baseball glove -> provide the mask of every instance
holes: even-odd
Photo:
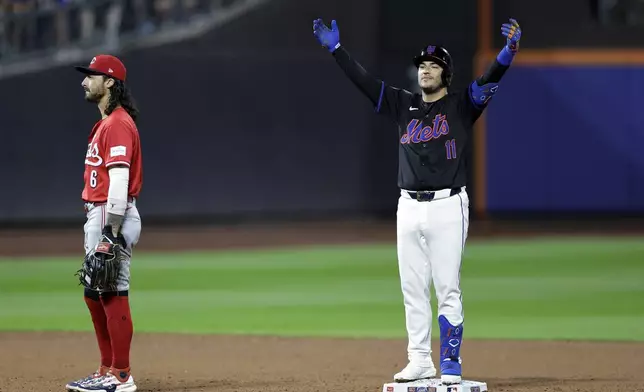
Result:
[[[125,240],[121,234],[115,239],[110,226],[105,226],[102,232],[102,236],[95,249],[87,254],[84,259],[82,267],[75,274],[78,278],[81,285],[96,291],[105,292],[117,291],[117,280],[122,262],[125,257]]]

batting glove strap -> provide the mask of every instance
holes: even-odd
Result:
[[[511,51],[511,49],[507,46],[505,46],[499,53],[496,58],[499,63],[500,64],[504,66],[509,66],[511,63],[516,53],[516,52]]]

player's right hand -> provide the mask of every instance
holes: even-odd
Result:
[[[332,20],[331,25],[331,29],[328,28],[320,18],[313,21],[313,29],[314,35],[317,39],[320,44],[321,45],[331,52],[335,51],[339,45],[339,31],[336,20]]]
[[[519,42],[521,38],[522,31],[518,23],[515,19],[510,18],[508,23],[504,23],[501,28],[502,34],[506,39],[506,46],[513,52],[517,52],[519,48]]]

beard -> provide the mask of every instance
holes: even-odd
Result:
[[[86,91],[85,94],[85,100],[89,102],[96,103],[100,102],[100,101],[104,95],[104,93],[100,92],[96,92]]]
[[[429,95],[436,93],[444,87],[442,81],[440,83],[431,85],[426,87],[420,86],[421,91],[426,94]]]
[[[422,92],[428,95],[429,95],[433,94],[437,92],[443,87],[441,83],[440,85],[437,85],[429,87],[421,88]]]

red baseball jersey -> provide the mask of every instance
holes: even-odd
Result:
[[[136,125],[125,109],[118,107],[107,117],[98,121],[93,128],[89,138],[89,142],[85,160],[84,183],[82,194],[82,199],[86,202],[102,203],[107,201],[109,186],[109,176],[108,171],[111,166],[122,165],[129,167],[129,173],[128,196],[138,197],[142,184],[142,169],[140,139]]]

